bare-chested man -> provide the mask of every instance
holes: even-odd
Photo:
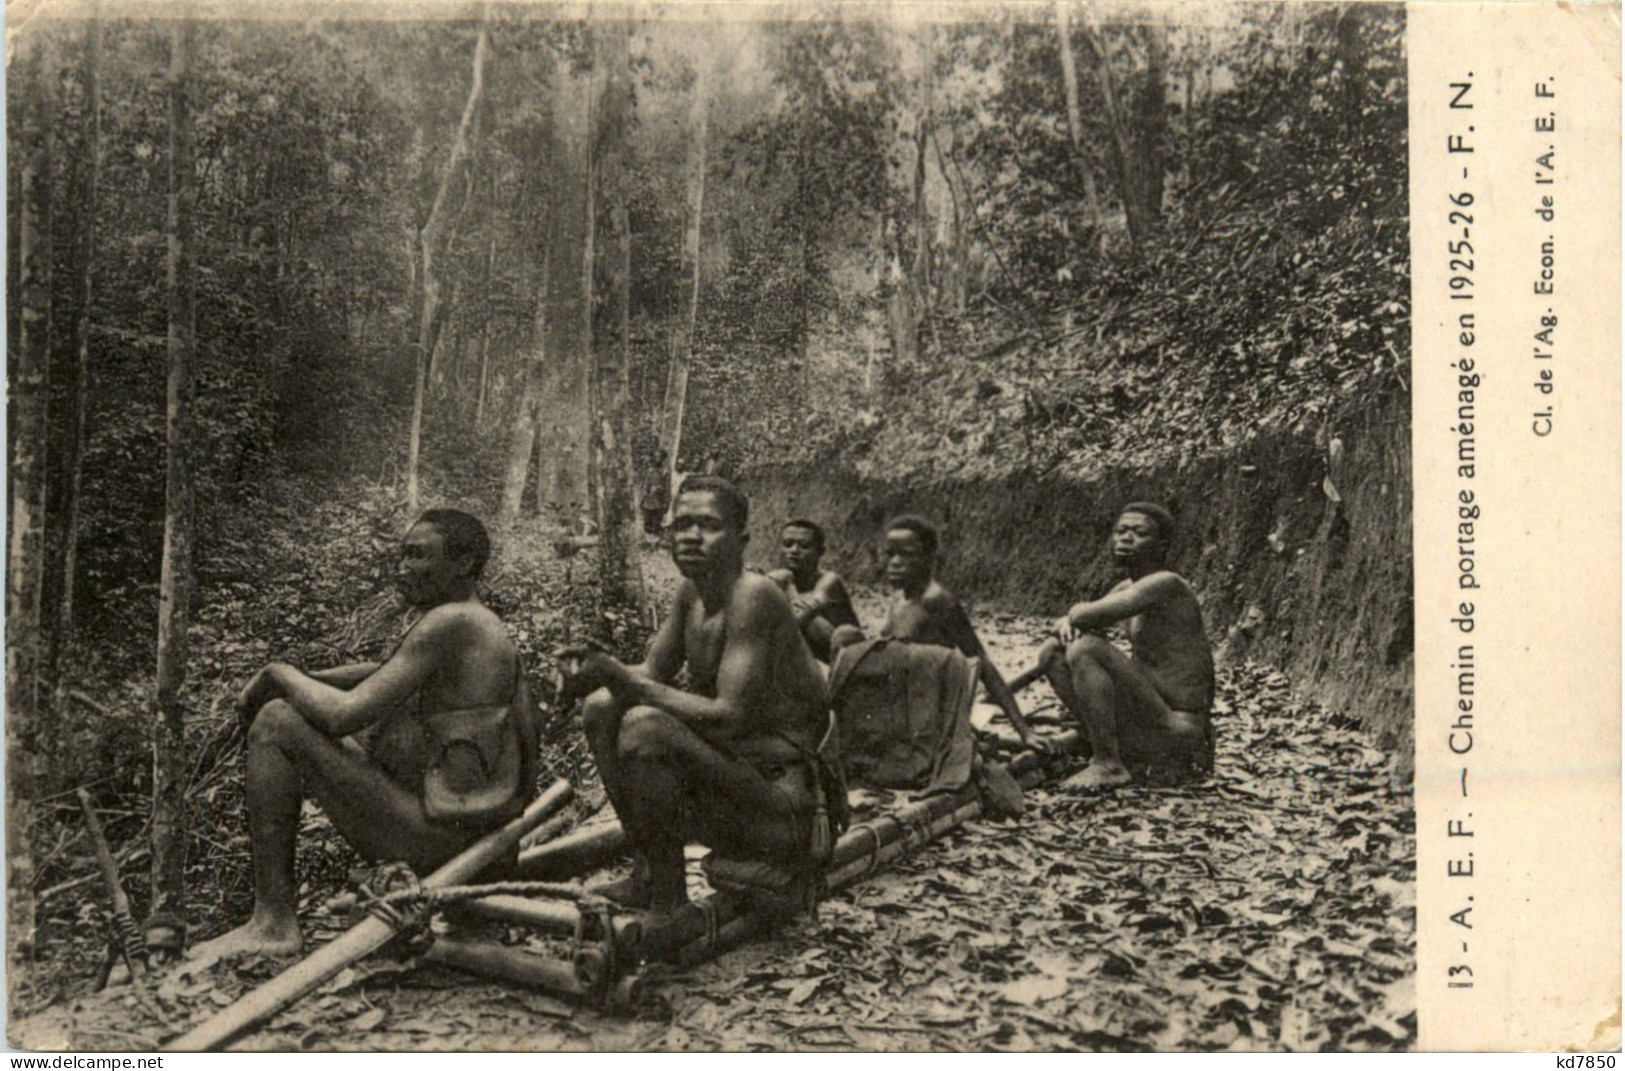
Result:
[[[789,601],[774,582],[743,570],[748,503],[732,484],[718,476],[689,477],[677,495],[671,531],[673,559],[684,580],[642,666],[630,666],[588,646],[559,651],[571,693],[593,692],[584,704],[585,729],[604,784],[628,835],[636,859],[630,877],[595,890],[629,906],[668,912],[686,902],[683,845],[696,841],[731,856],[791,864],[803,862],[810,845],[816,797],[816,770],[809,760],[828,726],[823,673],[802,640]],[[691,691],[673,684],[686,665]]]
[[[480,602],[475,587],[490,550],[488,535],[478,519],[454,509],[427,510],[405,536],[397,584],[407,603],[425,611],[385,663],[358,663],[308,674],[285,663],[272,663],[256,674],[240,695],[240,713],[249,720],[246,762],[246,797],[256,904],[247,924],[198,948],[194,955],[293,954],[302,946],[296,911],[295,850],[302,799],[312,796],[342,835],[366,857],[405,861],[421,874],[451,859],[491,827],[519,812],[533,787],[537,724],[514,645],[501,621]],[[503,708],[514,717],[511,745],[520,749],[523,775],[510,805],[497,801],[502,811],[476,823],[428,816],[424,800],[425,773],[436,759],[431,717],[437,725],[458,714],[480,717]],[[372,729],[365,743],[354,735]]]
[[[1127,574],[1105,597],[1076,604],[1058,624],[1060,639],[1046,644],[1039,657],[1058,696],[1086,729],[1092,751],[1090,763],[1063,786],[1074,789],[1097,789],[1130,782],[1129,763],[1178,771],[1210,769],[1212,759],[1211,710],[1214,687],[1214,666],[1197,599],[1187,580],[1165,567],[1174,524],[1171,516],[1162,506],[1138,501],[1123,508],[1109,539],[1113,560]],[[1098,632],[1119,621],[1125,622],[1134,655],[1128,658]]]
[[[825,537],[822,528],[811,520],[797,519],[787,523],[781,532],[780,551],[783,567],[766,574],[787,594],[803,635],[816,657],[825,662],[831,658],[831,638],[835,630],[843,626],[859,626],[847,587],[839,574],[819,568],[819,561],[825,548]]]
[[[883,556],[886,581],[893,591],[881,635],[909,642],[949,647],[979,661],[980,679],[991,700],[1003,710],[1025,746],[1041,751],[1049,750],[1046,744],[1033,734],[1003,676],[987,654],[961,602],[933,576],[939,537],[934,526],[920,517],[909,515],[894,518],[887,526]],[[848,634],[844,633],[834,641],[843,646]]]

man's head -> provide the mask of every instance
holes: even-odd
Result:
[[[803,574],[816,570],[821,556],[825,548],[825,536],[820,526],[811,520],[796,519],[787,523],[782,530],[780,548],[782,561],[785,567],[794,573]]]
[[[923,584],[931,579],[938,545],[938,532],[931,523],[916,515],[902,515],[887,523],[883,558],[886,582],[896,587],[909,587]]]
[[[719,568],[734,571],[741,569],[743,550],[747,540],[748,500],[730,481],[716,476],[695,476],[684,480],[674,504],[671,534],[673,559],[680,573],[691,579],[699,579]]]
[[[1133,502],[1122,509],[1112,531],[1109,544],[1114,560],[1120,565],[1132,571],[1161,566],[1165,562],[1174,532],[1174,521],[1169,511],[1160,505],[1148,502]]]
[[[414,606],[429,607],[471,595],[490,555],[490,541],[484,526],[472,515],[453,509],[432,509],[425,512],[407,533],[403,542],[401,567],[397,585],[408,602]]]

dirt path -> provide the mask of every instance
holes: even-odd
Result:
[[[1344,716],[1294,702],[1283,675],[1245,665],[1220,672],[1217,774],[1206,784],[1184,789],[1132,789],[1087,799],[1034,790],[1020,822],[976,821],[822,905],[818,919],[666,980],[659,1005],[634,1017],[612,1016],[452,974],[382,962],[349,971],[238,1047],[250,1049],[624,1049],[711,1050],[1394,1049],[1414,1046],[1414,829],[1411,796],[1393,791],[1393,766]],[[14,1041],[42,1048],[146,1048],[165,1032],[125,994],[57,1006],[11,1029]],[[177,1028],[230,1000],[260,972],[169,980],[161,992]],[[983,613],[976,621],[995,661],[1011,675],[1031,658],[1042,621]],[[1022,698],[1041,724],[1057,725],[1053,694],[1038,684]],[[865,620],[876,619],[871,594],[859,602]]]

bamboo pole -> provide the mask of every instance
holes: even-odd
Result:
[[[500,894],[466,902],[464,908],[469,914],[492,921],[529,926],[546,931],[574,933],[581,917],[577,904],[515,895]],[[632,914],[614,917],[613,923],[617,949],[634,956],[642,944],[643,922]]]
[[[588,989],[577,976],[572,963],[505,946],[493,941],[456,938],[440,936],[423,956],[426,962],[543,990],[557,995],[579,999],[588,995]]]
[[[520,854],[515,874],[521,879],[549,881],[574,877],[612,862],[624,852],[625,835],[619,821],[584,827],[570,834],[526,850]]]
[[[594,995],[592,987],[580,977],[572,963],[489,941],[439,937],[425,954],[424,961],[500,981],[536,988],[558,996],[582,1000]],[[631,974],[612,981],[605,995],[611,1005],[625,1007],[637,1003],[647,982],[639,975]]]
[[[394,927],[378,917],[369,917],[262,986],[252,990],[196,1028],[165,1045],[163,1051],[212,1051],[293,1003],[353,963],[385,946],[396,934]],[[465,883],[514,849],[523,835],[567,804],[573,796],[572,786],[562,779],[554,783],[517,818],[479,840],[424,879],[423,888],[427,891]]]

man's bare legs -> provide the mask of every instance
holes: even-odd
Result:
[[[249,831],[253,856],[255,906],[248,923],[195,949],[194,956],[298,953],[302,940],[296,913],[295,849],[302,801],[308,791],[344,838],[369,858],[404,860],[420,873],[439,865],[467,846],[467,835],[427,821],[420,800],[357,750],[315,729],[290,705],[278,699],[261,707],[248,732],[246,790]]]
[[[1149,678],[1123,653],[1099,636],[1086,635],[1073,642],[1062,655],[1058,644],[1046,647],[1049,669],[1047,676],[1061,701],[1083,725],[1091,743],[1092,757],[1085,769],[1065,782],[1065,788],[1094,789],[1127,783],[1132,779],[1123,757],[1148,762],[1179,758],[1207,750],[1209,735],[1205,718],[1198,714],[1171,710]]]
[[[598,889],[603,895],[666,912],[687,902],[683,845],[696,838],[715,848],[763,859],[791,859],[808,847],[801,843],[795,800],[767,780],[747,762],[720,751],[678,719],[660,709],[641,705],[624,711],[606,691],[588,698],[588,731],[604,782],[638,858],[633,877]],[[615,731],[614,757],[606,764],[599,740],[607,743],[612,724]],[[696,796],[704,796],[705,815],[685,813]],[[705,828],[685,828],[685,819]]]
[[[628,709],[606,688],[592,693],[583,703],[583,727],[602,782],[608,797],[630,839],[633,827],[627,822],[628,802],[625,795],[623,765],[619,744],[622,724]],[[648,905],[652,894],[649,864],[641,849],[635,844],[633,873],[626,878],[597,885],[592,890],[626,906],[643,907]]]

